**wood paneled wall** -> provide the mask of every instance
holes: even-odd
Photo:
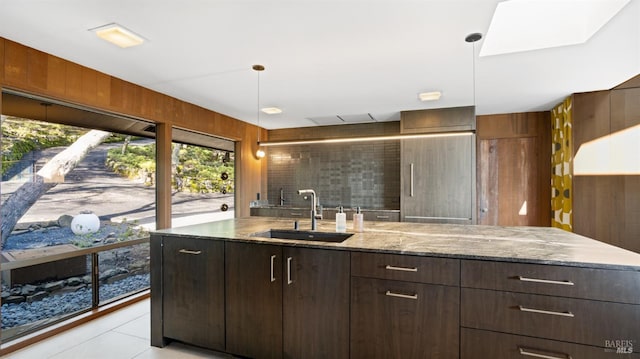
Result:
[[[478,149],[477,154],[477,182],[478,224],[495,225],[517,225],[550,226],[551,196],[550,187],[551,129],[549,112],[524,113],[477,116]]]
[[[574,176],[573,185],[573,210],[574,232],[640,253],[640,175]],[[576,154],[582,144],[624,129],[640,125],[640,75],[613,90],[574,94],[573,98],[574,124],[573,122],[574,152]],[[640,156],[636,153],[630,156]]]
[[[235,178],[236,182],[235,205],[236,216],[249,216],[249,202],[261,188],[263,168],[262,162],[253,156],[258,130],[256,126],[203,108],[119,79],[97,71],[5,39],[0,37],[0,88],[10,89],[96,109],[143,119],[205,133],[233,140],[238,142],[236,157],[241,159],[236,162],[237,174]],[[171,194],[161,194],[166,197]]]

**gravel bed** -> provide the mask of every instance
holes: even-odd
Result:
[[[1,306],[2,320],[1,328],[6,329],[31,323],[41,320],[50,319],[57,317],[66,315],[84,309],[90,308],[92,295],[90,287],[84,287],[74,292],[52,295],[31,303],[24,302],[16,304],[4,304]],[[102,284],[100,287],[100,302],[129,293],[135,292],[149,286],[150,280],[149,274],[140,274],[131,276],[110,284]]]

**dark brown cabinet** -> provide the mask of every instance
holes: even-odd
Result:
[[[349,252],[339,251],[228,242],[227,247],[227,351],[234,354],[259,358],[349,358]]]
[[[155,266],[152,275],[152,305],[155,309],[152,313],[152,344],[161,347],[166,339],[176,340],[216,350],[225,350],[224,272],[224,242],[212,240],[153,236],[151,240],[152,246],[152,255],[161,252],[161,266]]]
[[[235,354],[253,358],[282,358],[282,290],[283,286],[282,267],[282,246],[266,245],[232,242],[226,242],[226,249],[226,345],[227,351]]]
[[[508,358],[524,356],[551,358],[605,358],[617,353],[638,352],[633,344],[640,335],[640,300],[637,295],[640,283],[640,272],[534,264],[463,260],[461,266],[461,299],[460,310],[462,339],[461,346],[461,358]]]
[[[351,358],[458,358],[459,348],[459,260],[449,259],[353,252],[352,258],[351,331]],[[438,285],[444,283],[451,285]]]

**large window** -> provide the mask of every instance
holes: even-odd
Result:
[[[149,256],[148,231],[155,229],[156,199],[155,183],[156,169],[154,127],[150,124],[131,119],[67,107],[61,104],[3,93],[2,139],[2,182],[0,186],[2,219],[1,266],[2,304],[0,308],[2,321],[1,334],[3,342],[13,339],[97,307],[148,289],[149,285]],[[172,215],[173,227],[233,217],[234,169],[233,143],[211,138],[211,147],[206,146],[209,137],[175,128],[174,133],[181,141],[173,143],[172,188]]]

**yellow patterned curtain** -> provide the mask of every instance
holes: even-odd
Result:
[[[552,215],[551,226],[561,228],[568,231],[572,231],[572,120],[572,97],[570,96],[552,110],[552,159],[551,157],[552,173],[551,183],[552,189],[552,196],[551,201]]]

